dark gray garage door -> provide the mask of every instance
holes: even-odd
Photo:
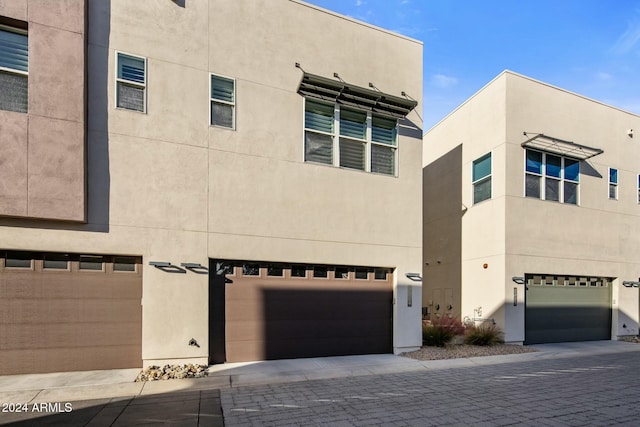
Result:
[[[140,258],[114,256],[0,251],[0,361],[0,375],[142,367],[141,349],[142,314],[141,305],[142,281]]]
[[[392,352],[392,275],[390,269],[331,266],[315,266],[276,264],[240,263],[230,269],[225,287],[225,342],[226,362],[274,359],[379,353]]]
[[[532,275],[525,275],[526,290],[525,309],[525,344],[601,340],[607,340],[611,338],[611,279],[599,277],[586,277],[563,275]]]

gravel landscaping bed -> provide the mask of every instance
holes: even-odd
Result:
[[[490,346],[477,346],[461,344],[451,344],[444,347],[424,346],[419,350],[413,352],[403,353],[399,355],[418,360],[435,360],[486,356],[499,355],[516,354],[533,352],[537,351],[530,347],[520,345],[498,344]]]

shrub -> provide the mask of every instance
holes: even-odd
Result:
[[[502,331],[494,323],[486,323],[468,328],[465,334],[464,343],[467,344],[481,346],[488,346],[504,342]]]
[[[453,339],[457,335],[461,335],[464,331],[464,327],[460,321],[460,320],[454,317],[442,316],[442,317],[423,325],[422,330],[423,340],[423,344],[429,346],[436,346],[443,347]]]

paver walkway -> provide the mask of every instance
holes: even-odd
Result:
[[[263,425],[292,426],[312,425],[351,426],[379,425],[390,426],[493,426],[514,425],[537,426],[581,426],[640,425],[638,398],[640,379],[640,352],[569,357],[503,364],[311,381],[259,386],[251,386],[221,390],[221,397],[226,427]]]

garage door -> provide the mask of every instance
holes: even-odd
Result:
[[[392,302],[393,294],[391,269],[333,266],[313,266],[274,264],[236,263],[227,270],[225,289],[225,309],[226,315],[225,338],[226,361],[230,362],[290,358],[382,353],[392,352]]]
[[[611,278],[552,275],[525,275],[526,285],[525,314],[525,344],[601,340],[609,340],[611,336]]]
[[[141,367],[141,302],[142,278],[139,258],[129,257],[0,251],[0,361],[0,375]]]

